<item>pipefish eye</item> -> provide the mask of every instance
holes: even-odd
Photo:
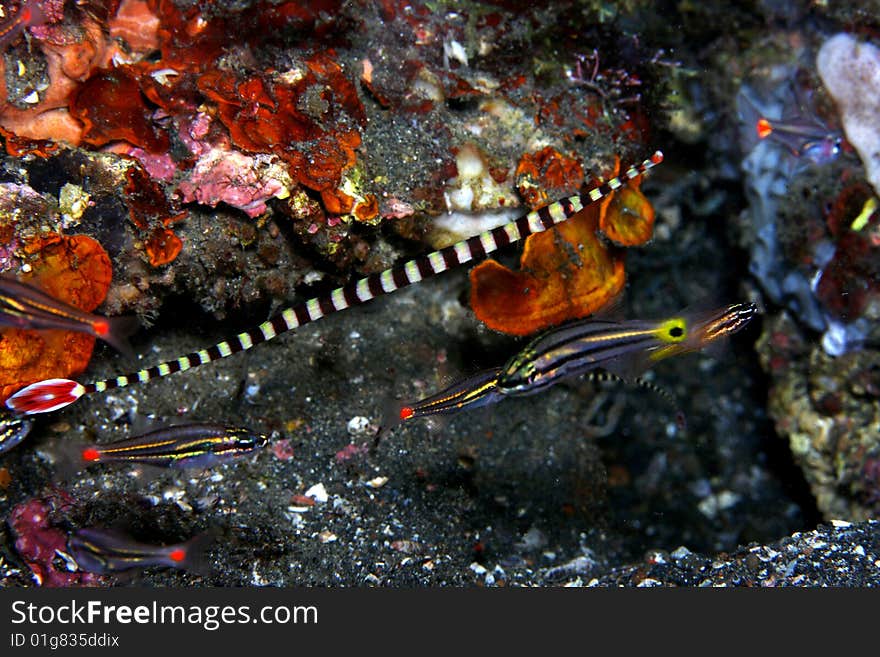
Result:
[[[663,342],[671,344],[676,344],[681,342],[687,338],[687,323],[684,318],[677,317],[666,320],[662,322],[656,333],[657,337]]]

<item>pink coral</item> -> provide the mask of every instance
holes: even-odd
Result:
[[[251,217],[257,217],[266,211],[266,201],[271,198],[285,195],[291,182],[274,156],[259,154],[252,157],[235,150],[215,148],[201,156],[186,179],[178,187],[184,202],[196,202],[213,207],[222,202],[242,210]]]
[[[31,499],[15,507],[10,514],[9,525],[16,537],[15,548],[30,568],[38,585],[56,587],[97,585],[102,583],[102,578],[92,573],[66,571],[61,554],[66,554],[67,546],[67,534],[52,523],[50,515],[71,505],[74,501],[65,493],[59,492],[49,496]]]

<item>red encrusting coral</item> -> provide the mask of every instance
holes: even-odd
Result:
[[[170,143],[167,134],[156,126],[152,119],[153,109],[147,106],[137,78],[127,67],[118,67],[109,71],[105,71],[91,77],[72,94],[69,112],[83,124],[82,141],[93,146],[102,146],[110,142],[120,140],[154,153],[166,152]]]
[[[152,179],[139,164],[135,163],[126,173],[127,184],[124,190],[131,220],[144,237],[144,249],[152,266],[164,265],[173,261],[182,249],[182,242],[168,226],[185,218],[187,213],[173,210],[159,183]]]
[[[166,227],[156,227],[148,236],[145,241],[145,251],[152,266],[159,266],[171,263],[179,254],[183,246],[182,240],[170,229]]]
[[[150,11],[159,18],[159,38],[162,60],[178,69],[199,70],[211,65],[230,46],[230,35],[247,35],[249,44],[255,46],[271,41],[280,42],[290,33],[311,37],[320,37],[333,27],[333,17],[339,15],[341,0],[312,0],[307,3],[293,1],[285,2],[266,0],[247,6],[242,4],[225,7],[220,3],[191,3],[187,6],[170,0],[147,0]]]
[[[317,53],[305,61],[305,70],[297,71],[295,76],[255,74],[243,81],[217,69],[199,77],[198,88],[217,105],[217,116],[229,132],[232,143],[248,153],[274,153],[288,163],[291,177],[306,187],[320,193],[327,211],[333,214],[348,214],[352,209],[355,199],[338,189],[343,171],[356,164],[355,150],[362,143],[358,127],[365,125],[366,117],[355,87],[329,53]]]
[[[61,146],[60,142],[44,139],[36,139],[22,138],[0,125],[0,136],[2,136],[5,144],[7,154],[13,157],[21,157],[27,155],[34,155],[39,157],[46,158],[57,152]]]
[[[116,1],[101,3],[69,3],[69,16],[64,15],[64,0],[46,0],[38,3],[40,18],[28,28],[32,41],[32,61],[25,71],[46,69],[44,79],[36,79],[18,91],[21,97],[11,98],[7,84],[15,78],[7,74],[5,58],[0,59],[0,126],[18,140],[63,142],[74,146],[81,144],[82,124],[67,111],[71,96],[86,79],[99,69],[108,68],[119,55],[127,60],[138,54],[122,49],[116,40],[108,38],[105,27],[112,31],[115,13],[120,3]],[[6,139],[6,145],[9,153],[20,147]],[[123,7],[132,1],[124,0]]]
[[[248,46],[285,39],[283,29],[318,34],[329,28],[338,2],[331,0],[303,5],[293,2],[262,2],[250,7],[215,7],[208,11],[199,5],[187,7],[163,0],[126,0],[103,16],[112,39],[108,40],[93,17],[81,17],[77,42],[46,37],[39,45],[58,65],[49,72],[53,83],[37,108],[8,107],[2,122],[10,149],[40,151],[21,139],[58,138],[72,145],[83,143],[136,157],[160,180],[171,181],[179,171],[186,175],[179,188],[186,202],[229,203],[255,217],[264,211],[267,198],[287,193],[287,178],[319,194],[329,214],[353,214],[358,220],[372,222],[380,216],[376,196],[355,197],[340,189],[343,172],[354,165],[366,116],[353,83],[346,77],[332,50],[317,51],[287,72],[257,66],[253,58],[244,57],[245,65],[231,70],[221,59],[231,46],[228,34],[249,34]],[[215,119],[216,126],[189,156],[182,149],[170,150],[172,132],[185,132],[200,114]],[[262,177],[264,160],[257,163],[249,157],[278,156],[290,175]],[[210,150],[223,156],[223,168],[203,159]],[[148,60],[142,57],[158,48],[161,58]],[[144,230],[146,226],[133,209],[133,221]],[[155,253],[163,249],[153,248],[149,259],[156,263]],[[173,240],[169,232],[163,232],[165,244]],[[189,147],[194,140],[181,139]]]
[[[816,287],[816,295],[827,308],[842,320],[851,321],[861,316],[872,296],[876,296],[880,287],[880,245],[868,235],[850,231],[846,233],[837,241],[835,255],[822,271]],[[880,213],[876,213],[867,229],[880,235]]]
[[[151,10],[147,0],[123,0],[116,11],[109,11],[108,29],[111,39],[120,40],[125,44],[126,49],[133,52],[146,53],[157,50],[159,46],[158,31],[160,21],[158,16]]]
[[[85,235],[66,236],[51,234],[34,239],[25,245],[24,250],[33,256],[29,261],[33,272],[23,281],[36,285],[52,296],[90,313],[104,300],[111,282],[112,266],[108,255],[97,241]],[[4,328],[0,341],[0,400],[5,400],[10,394],[35,381],[53,378],[73,378],[86,368],[94,348],[95,338],[87,333],[53,330],[28,330]]]
[[[537,209],[556,199],[573,194],[583,182],[583,168],[577,159],[565,156],[548,146],[536,153],[524,153],[515,171],[517,188],[527,205],[532,209]]]
[[[130,174],[125,201],[147,260],[155,266],[172,262],[183,246],[171,225],[186,216],[179,203],[228,204],[255,218],[270,210],[270,198],[289,198],[273,207],[291,216],[297,233],[318,234],[307,241],[338,264],[363,258],[349,229],[350,219],[369,224],[422,211],[430,215],[443,205],[442,172],[452,150],[444,140],[450,132],[430,116],[452,103],[477,107],[484,116],[468,128],[489,136],[505,121],[517,120],[520,107],[557,145],[521,155],[516,183],[527,204],[533,208],[575,191],[582,179],[584,142],[597,132],[617,142],[638,133],[640,76],[597,54],[578,60],[586,67],[564,85],[540,88],[533,76],[506,69],[497,86],[467,64],[466,36],[459,26],[437,22],[428,6],[386,3],[377,11],[396,23],[403,45],[379,40],[362,61],[361,85],[395,118],[413,122],[420,142],[438,144],[419,153],[419,162],[435,162],[434,171],[421,171],[427,183],[416,185],[368,170],[376,153],[357,154],[368,120],[356,86],[334,48],[347,48],[346,30],[358,22],[339,0],[318,0],[309,3],[263,0],[246,3],[183,3],[172,0],[115,0],[109,3],[69,2],[64,11],[48,11],[29,29],[48,65],[49,84],[33,108],[19,98],[0,107],[0,122],[8,151],[47,153],[52,139],[132,156],[142,164]],[[612,241],[631,246],[650,233],[649,204],[625,189],[622,214],[634,213],[642,223],[616,228],[610,212],[600,215],[600,225]],[[475,17],[483,39],[504,36],[510,28],[500,10]],[[507,152],[491,171],[496,184],[507,181]],[[65,5],[63,0],[45,0],[40,7]],[[410,222],[401,222],[399,232],[413,231]],[[430,49],[442,44],[442,59]],[[389,190],[375,189],[380,178]],[[359,188],[366,179],[374,189]]]

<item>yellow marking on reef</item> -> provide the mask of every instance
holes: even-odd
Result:
[[[872,196],[864,204],[862,209],[857,217],[853,221],[850,227],[852,230],[857,232],[862,230],[868,223],[871,217],[877,209],[878,205],[878,201],[876,197]]]

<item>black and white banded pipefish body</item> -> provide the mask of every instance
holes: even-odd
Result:
[[[452,413],[493,403],[508,397],[524,396],[538,393],[564,379],[592,372],[598,369],[606,370],[614,377],[638,382],[638,376],[657,361],[676,355],[699,350],[722,338],[732,335],[745,326],[757,313],[757,307],[750,303],[738,303],[709,311],[685,312],[661,320],[627,320],[589,319],[576,321],[545,332],[530,342],[501,368],[485,371],[459,381],[441,392],[404,407],[400,412],[400,419],[404,421],[429,415]]]
[[[90,445],[79,450],[80,465],[115,462],[143,464],[171,468],[202,468],[211,467],[227,460],[253,453],[268,444],[268,438],[264,435],[246,429],[215,424],[191,424],[165,428],[112,443]]]
[[[626,182],[639,176],[663,160],[662,152],[657,151],[650,158],[586,192],[554,202],[506,224],[381,272],[356,280],[325,295],[286,309],[278,315],[254,328],[207,348],[149,368],[84,385],[70,379],[50,379],[29,384],[8,398],[5,403],[11,410],[24,414],[46,413],[63,408],[85,395],[141,383],[191,369],[250,349],[279,335],[328,315],[371,300],[483,257],[507,245],[556,226],[581,211],[584,207],[598,202]]]

